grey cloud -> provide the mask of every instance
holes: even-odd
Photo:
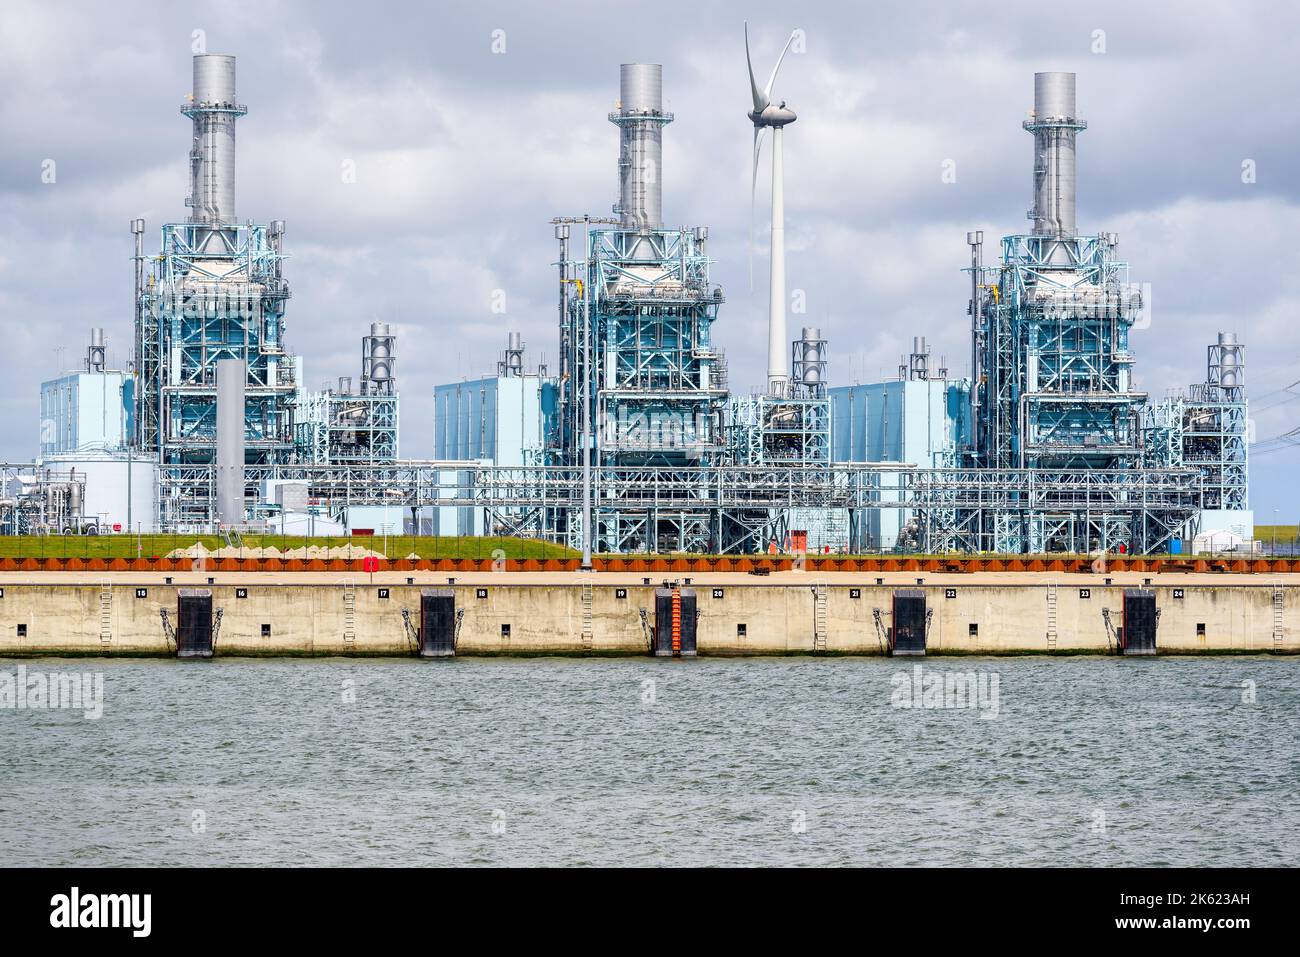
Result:
[[[617,64],[639,59],[665,63],[665,92],[678,120],[665,132],[665,214],[671,223],[711,225],[717,278],[729,295],[716,329],[741,387],[760,382],[763,365],[765,187],[761,176],[754,293],[748,275],[750,129],[739,20],[750,16],[759,61],[767,63],[790,27],[805,29],[808,49],[785,67],[777,92],[801,114],[786,140],[789,285],[808,292],[807,320],[829,331],[835,380],[890,373],[913,334],[926,334],[957,373],[966,369],[965,229],[982,227],[990,238],[1024,229],[1030,179],[1030,138],[1018,127],[1031,100],[1034,69],[1078,70],[1080,110],[1091,126],[1080,138],[1080,226],[1119,231],[1134,281],[1151,282],[1157,305],[1154,328],[1134,334],[1140,380],[1156,395],[1200,376],[1206,340],[1223,325],[1247,340],[1251,386],[1257,393],[1289,383],[1300,343],[1295,325],[1298,126],[1293,116],[1300,82],[1290,65],[1300,14],[1284,3],[1192,9],[1181,3],[1102,3],[1081,7],[804,4],[793,19],[787,4],[662,3],[651,17],[640,4],[315,4],[300,2],[175,5],[11,2],[0,12],[0,320],[7,388],[0,402],[0,456],[25,459],[35,450],[39,381],[53,373],[56,345],[71,363],[90,325],[105,325],[121,360],[130,336],[130,217],[146,216],[153,240],[159,223],[182,217],[188,128],[177,109],[189,85],[190,31],[206,29],[208,49],[239,56],[239,90],[251,113],[240,123],[239,215],[289,221],[289,342],[306,357],[309,384],[357,373],[360,331],[374,317],[399,324],[404,455],[430,454],[432,384],[491,370],[507,328],[523,330],[533,359],[555,350],[552,215],[608,212],[615,195],[616,132],[604,118],[617,96]],[[1262,457],[1253,475],[1261,513],[1285,500],[1291,453]],[[1286,406],[1261,419],[1260,431],[1288,429],[1300,407]],[[57,159],[58,184],[40,183],[42,159]],[[1258,162],[1258,183],[1241,184],[1240,161]],[[506,30],[507,55],[491,54],[492,30]],[[1107,53],[1089,53],[1093,30],[1106,30]],[[357,162],[358,182],[340,183],[342,160]],[[956,160],[957,183],[940,183],[943,160]],[[507,315],[491,312],[489,295],[506,291]]]

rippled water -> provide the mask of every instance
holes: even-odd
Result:
[[[890,702],[914,664],[878,659],[351,661],[28,661],[28,672],[103,672],[106,709],[97,722],[76,711],[0,711],[0,864],[522,864],[1092,864],[1300,864],[1300,661],[1254,657],[1123,659],[931,658],[921,674],[972,672],[997,680],[997,710],[903,709]]]

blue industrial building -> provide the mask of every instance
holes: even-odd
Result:
[[[40,453],[42,457],[60,454],[93,451],[116,451],[126,447],[134,430],[134,381],[128,373],[106,369],[103,329],[94,329],[82,371],[67,373],[41,384]]]
[[[957,379],[929,377],[930,358],[923,339],[917,338],[910,360],[900,366],[900,378],[872,383],[830,388],[832,461],[850,463],[901,463],[924,469],[956,469],[971,440],[969,379]],[[877,509],[855,518],[854,538],[865,548],[887,550],[900,546],[900,535],[917,517],[908,509]],[[881,501],[902,501],[902,488],[880,487],[879,494]]]
[[[503,466],[539,465],[543,463],[547,437],[553,425],[557,404],[557,385],[546,376],[544,367],[535,372],[524,372],[522,343],[517,333],[510,333],[510,346],[496,376],[435,386],[435,424],[434,459],[440,461],[473,459]]]

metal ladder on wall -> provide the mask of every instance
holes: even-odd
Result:
[[[112,586],[108,583],[102,583],[100,597],[100,636],[101,646],[105,646],[111,643],[112,637]]]
[[[591,652],[594,643],[593,628],[593,592],[592,585],[585,582],[582,586],[582,624],[581,639],[584,652]]]
[[[1046,634],[1048,650],[1052,651],[1056,650],[1058,634],[1057,619],[1057,586],[1050,583],[1047,587],[1047,630]]]
[[[827,648],[827,590],[825,585],[819,584],[814,587],[814,625],[813,652],[824,652]]]
[[[350,579],[343,582],[344,623],[343,639],[346,645],[354,644],[356,637],[356,611],[355,607],[356,595],[354,582]]]
[[[1273,633],[1274,651],[1281,651],[1285,636],[1284,623],[1284,586],[1275,584],[1273,588],[1272,602],[1273,616]]]

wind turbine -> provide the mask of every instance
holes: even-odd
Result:
[[[786,108],[784,101],[774,106],[771,96],[779,68],[795,37],[794,31],[779,56],[766,87],[760,92],[755,79],[749,48],[747,22],[745,26],[746,55],[754,107],[748,115],[754,125],[753,168],[751,187],[751,211],[755,200],[757,175],[763,132],[770,127],[772,131],[772,222],[769,309],[768,364],[768,384],[770,394],[783,394],[789,375],[787,360],[785,282],[782,129],[796,120],[796,113]]]

